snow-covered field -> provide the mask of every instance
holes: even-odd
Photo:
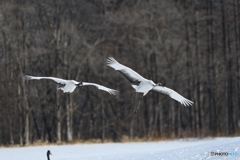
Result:
[[[47,160],[46,154],[47,150],[51,151],[52,155],[50,156],[51,160],[153,160],[158,159],[163,160],[185,160],[192,159],[196,160],[207,159],[232,159],[240,159],[240,137],[233,138],[221,138],[189,139],[182,139],[169,141],[153,142],[145,142],[123,143],[88,144],[64,145],[35,146],[33,147],[7,148],[0,148],[0,160]],[[209,154],[213,151],[218,153],[222,152],[230,154],[234,154],[235,155],[221,156],[212,156]]]

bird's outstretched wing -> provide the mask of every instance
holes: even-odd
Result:
[[[173,99],[179,102],[183,105],[185,106],[189,106],[193,105],[193,102],[185,98],[173,90],[166,87],[160,86],[156,86],[155,88],[154,86],[152,90],[158,92],[160,92],[169,96]]]
[[[65,85],[67,82],[68,81],[63,79],[52,77],[38,77],[26,75],[23,77],[25,80],[36,80],[45,79],[54,81],[55,83]]]
[[[108,88],[98,84],[85,82],[82,82],[82,85],[85,86],[92,86],[96,87],[100,90],[102,90],[108,92],[110,94],[115,96],[119,94],[119,91]]]
[[[145,81],[146,79],[144,78],[136,72],[131,69],[130,68],[123,65],[116,61],[113,57],[109,57],[106,61],[108,66],[109,66],[118,71],[127,79],[131,82],[129,83],[140,83],[141,81]]]

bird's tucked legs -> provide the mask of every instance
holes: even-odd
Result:
[[[137,107],[133,114],[133,116],[135,116],[138,110],[140,103],[144,96],[142,96],[139,100],[138,106]]]
[[[122,108],[131,98],[136,92],[133,92],[130,96],[124,103],[121,107]]]
[[[61,102],[63,95],[63,94],[62,92],[60,99],[58,107],[58,111],[59,110]]]

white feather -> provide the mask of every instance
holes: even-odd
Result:
[[[113,57],[109,57],[107,60],[107,65],[118,71],[120,71],[131,83],[145,81],[148,79],[146,79],[140,75],[136,72],[132,70],[132,69],[121,64],[116,61]]]
[[[193,102],[185,98],[175,91],[166,87],[160,86],[156,86],[155,88],[154,86],[152,90],[155,91],[160,92],[169,96],[173,99],[179,102],[185,106],[189,106],[193,104]]]
[[[101,85],[93,83],[83,82],[82,81],[83,86],[94,86],[98,88],[100,90],[102,90],[108,92],[110,94],[115,96],[119,94],[119,91],[111,89]]]
[[[26,75],[24,77],[25,80],[36,80],[45,79],[52,80],[57,83],[60,84],[61,84],[65,85],[68,81],[63,79],[52,77],[38,77]]]
[[[58,78],[52,77],[38,77],[26,75],[23,78],[26,80],[37,80],[44,79],[51,80],[59,84],[66,85],[57,89],[61,89],[63,92],[64,93],[72,93],[78,86],[77,84],[81,83],[74,80],[66,80]],[[84,87],[85,84],[85,86],[89,85],[97,87],[100,90],[102,90],[107,92],[111,94],[112,95],[117,95],[120,93],[116,90],[115,90],[105,87],[104,86],[93,83],[82,82]]]
[[[193,105],[193,102],[185,98],[173,90],[166,87],[160,86],[156,86],[156,84],[152,81],[144,78],[136,72],[129,68],[123,65],[116,61],[113,57],[109,57],[107,60],[107,65],[118,71],[123,74],[123,76],[129,80],[131,84],[132,83],[133,83],[132,86],[136,91],[136,92],[143,93],[143,97],[144,96],[151,90],[152,90],[163,93],[170,96],[173,99],[181,103],[182,105],[187,106]]]

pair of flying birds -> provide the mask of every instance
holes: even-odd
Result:
[[[135,114],[136,114],[141,101],[144,96],[151,90],[165,94],[169,96],[173,99],[179,102],[183,105],[185,106],[189,106],[193,105],[193,102],[185,98],[173,90],[161,85],[161,83],[156,84],[151,80],[146,79],[128,67],[125,66],[116,61],[113,57],[109,57],[107,60],[107,65],[120,72],[125,78],[129,80],[129,82],[133,84],[131,85],[135,90],[125,102],[122,106],[123,107],[126,102],[130,100],[133,94],[137,92],[142,93],[143,93],[143,95],[139,100],[137,108],[134,113]],[[94,86],[101,90],[105,91],[109,93],[114,96],[119,94],[119,91],[111,89],[101,85],[93,83],[83,82],[78,82],[74,80],[66,80],[58,78],[52,77],[38,77],[26,75],[23,77],[27,80],[35,80],[46,79],[51,80],[59,84],[63,85],[65,86],[58,88],[60,89],[65,93],[72,93],[75,89],[77,87],[90,86]]]

